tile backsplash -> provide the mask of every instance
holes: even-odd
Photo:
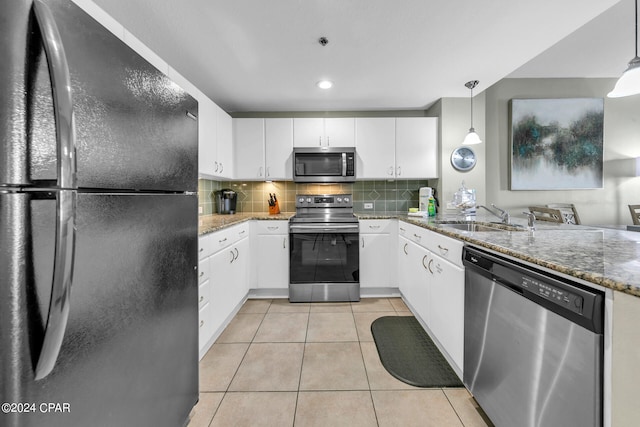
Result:
[[[382,214],[386,213],[407,212],[410,207],[418,207],[419,188],[429,185],[427,180],[361,181],[351,184],[300,184],[289,181],[262,182],[258,181],[216,181],[200,179],[198,185],[199,206],[201,215],[208,215],[216,212],[214,192],[223,189],[231,189],[238,193],[237,212],[260,213],[268,212],[268,205],[269,193],[275,193],[278,199],[281,212],[295,212],[295,194],[340,194],[349,193],[353,194],[354,204],[354,210],[358,212]],[[373,209],[364,209],[364,203],[373,203]]]

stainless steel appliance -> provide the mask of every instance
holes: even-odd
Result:
[[[237,198],[237,194],[235,191],[228,189],[223,189],[215,192],[216,198],[217,210],[218,214],[234,214],[236,211]]]
[[[341,147],[299,147],[293,149],[293,180],[296,182],[317,182],[321,183],[332,182],[354,182],[356,178],[356,152],[354,147],[345,148]]]
[[[353,203],[351,194],[337,194],[333,195],[296,195],[296,215],[290,219],[290,272],[289,301],[294,302],[333,301],[360,301],[359,264],[359,223],[353,212]]]
[[[497,427],[518,426],[532,427],[547,426],[603,426],[603,324],[604,296],[602,292],[580,285],[563,278],[481,250],[467,247],[464,252],[466,282],[465,297],[464,382],[482,408]]]
[[[5,426],[183,426],[198,397],[197,211],[197,102],[69,0],[22,0],[3,3],[0,49],[4,63],[0,69],[0,316],[0,425]]]

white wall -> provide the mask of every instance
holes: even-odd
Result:
[[[437,187],[441,208],[446,208],[446,202],[453,200],[453,195],[460,187],[464,179],[466,187],[476,189],[477,204],[485,204],[487,194],[485,177],[486,173],[486,143],[470,146],[475,153],[478,160],[476,166],[468,172],[461,172],[454,169],[451,165],[450,158],[454,149],[461,146],[470,126],[470,98],[443,98],[438,103],[428,110],[426,114],[440,117],[440,177],[437,181],[437,185],[431,180],[429,184]],[[485,142],[485,118],[484,111],[485,95],[482,93],[474,97],[473,104],[473,125],[480,138]]]
[[[486,154],[483,158],[486,163],[486,202],[495,204],[510,211],[516,217],[528,206],[559,202],[575,204],[583,224],[632,224],[627,204],[640,204],[640,177],[635,177],[635,157],[640,157],[640,95],[624,98],[610,99],[605,96],[614,87],[615,79],[504,79],[485,91],[485,138]],[[604,188],[591,190],[551,191],[509,191],[510,145],[508,101],[514,98],[565,98],[569,97],[600,97],[605,99],[604,110]],[[477,110],[474,102],[474,117]]]

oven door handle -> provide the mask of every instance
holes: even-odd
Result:
[[[296,225],[292,224],[288,227],[291,233],[314,233],[318,232],[331,233],[359,233],[359,228],[357,224],[355,225],[352,224],[348,225],[326,225],[322,224],[314,225],[306,224],[308,225]]]

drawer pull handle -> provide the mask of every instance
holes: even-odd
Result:
[[[201,320],[200,322],[200,326],[201,328],[204,324],[204,320]]]
[[[203,277],[205,273],[203,272],[205,271],[201,271],[199,277]]]
[[[201,303],[204,299],[204,296],[200,296],[199,302],[200,301]]]
[[[200,247],[199,252],[203,252],[204,248],[201,248]]]
[[[441,253],[444,254],[448,253],[449,249],[445,247],[443,247],[440,245],[438,245],[438,247]]]
[[[376,230],[380,228],[380,226],[378,225],[369,225],[369,228],[372,229],[376,229]]]
[[[419,240],[421,240],[421,237],[423,236],[414,233],[414,237]]]
[[[279,227],[277,226],[268,226],[267,229],[271,231],[274,231],[279,229]]]
[[[227,240],[226,236],[224,239],[219,240],[220,245],[221,244],[227,241]]]
[[[406,255],[408,255],[407,249],[408,245],[408,243],[405,243],[404,246],[403,250]]]

